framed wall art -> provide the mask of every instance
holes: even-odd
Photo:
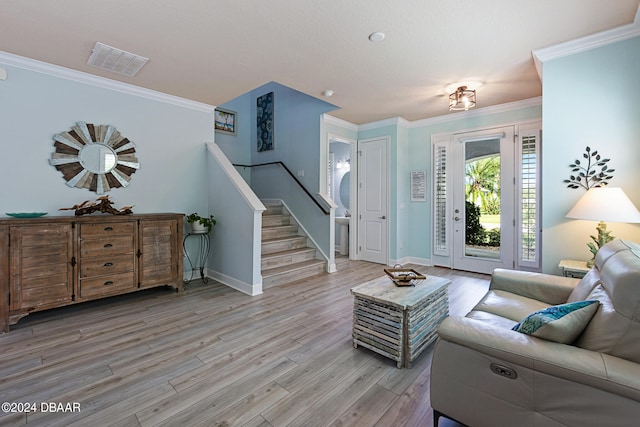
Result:
[[[270,92],[257,98],[257,150],[258,152],[274,150],[273,141],[274,115],[274,92]]]
[[[426,178],[426,171],[421,170],[419,171],[411,171],[411,202],[425,202],[427,193]]]
[[[237,113],[233,111],[217,108],[215,111],[214,127],[216,132],[219,132],[232,135],[236,135],[237,121]]]

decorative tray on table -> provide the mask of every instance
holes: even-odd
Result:
[[[36,218],[47,215],[47,213],[45,212],[24,212],[20,213],[6,213],[8,216],[16,218]]]
[[[397,286],[413,286],[420,281],[426,279],[426,276],[423,275],[412,269],[402,268],[387,268],[383,270],[386,271],[385,272]]]

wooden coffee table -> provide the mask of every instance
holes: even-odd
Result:
[[[444,318],[448,316],[448,300],[447,291],[450,280],[434,276],[430,276],[413,286],[397,286],[386,276],[365,283],[351,289],[354,300],[353,325],[353,344],[355,348],[362,346],[396,361],[398,368],[411,367],[411,363],[437,338],[437,327]]]

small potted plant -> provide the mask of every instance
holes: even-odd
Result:
[[[212,214],[208,217],[202,217],[196,213],[192,213],[186,217],[187,222],[191,224],[193,233],[209,233],[213,227],[217,223]]]

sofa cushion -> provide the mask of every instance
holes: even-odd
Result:
[[[600,302],[596,300],[587,300],[551,306],[533,313],[526,317],[512,328],[515,331],[540,338],[560,343],[567,344],[572,343],[583,331],[597,310]]]
[[[583,348],[608,354],[640,363],[640,245],[632,242],[617,240],[607,244],[598,251],[595,264],[600,273],[600,282],[586,298],[599,300],[602,305],[575,344]]]
[[[481,321],[494,326],[506,329],[512,329],[517,322],[507,318],[483,311],[475,311],[475,310],[468,313],[465,317]]]
[[[568,298],[566,302],[570,303],[573,302],[586,300],[595,287],[601,283],[599,270],[596,268],[592,268],[580,281],[571,293]]]
[[[506,318],[516,322],[521,320],[527,315],[535,311],[543,309],[550,306],[550,304],[502,290],[489,290],[483,299],[472,309],[476,311],[482,311]]]
[[[640,363],[640,322],[631,320],[615,309],[609,294],[602,285],[598,285],[589,296],[589,299],[598,299],[601,304],[599,309],[575,344],[585,349],[608,354]]]

